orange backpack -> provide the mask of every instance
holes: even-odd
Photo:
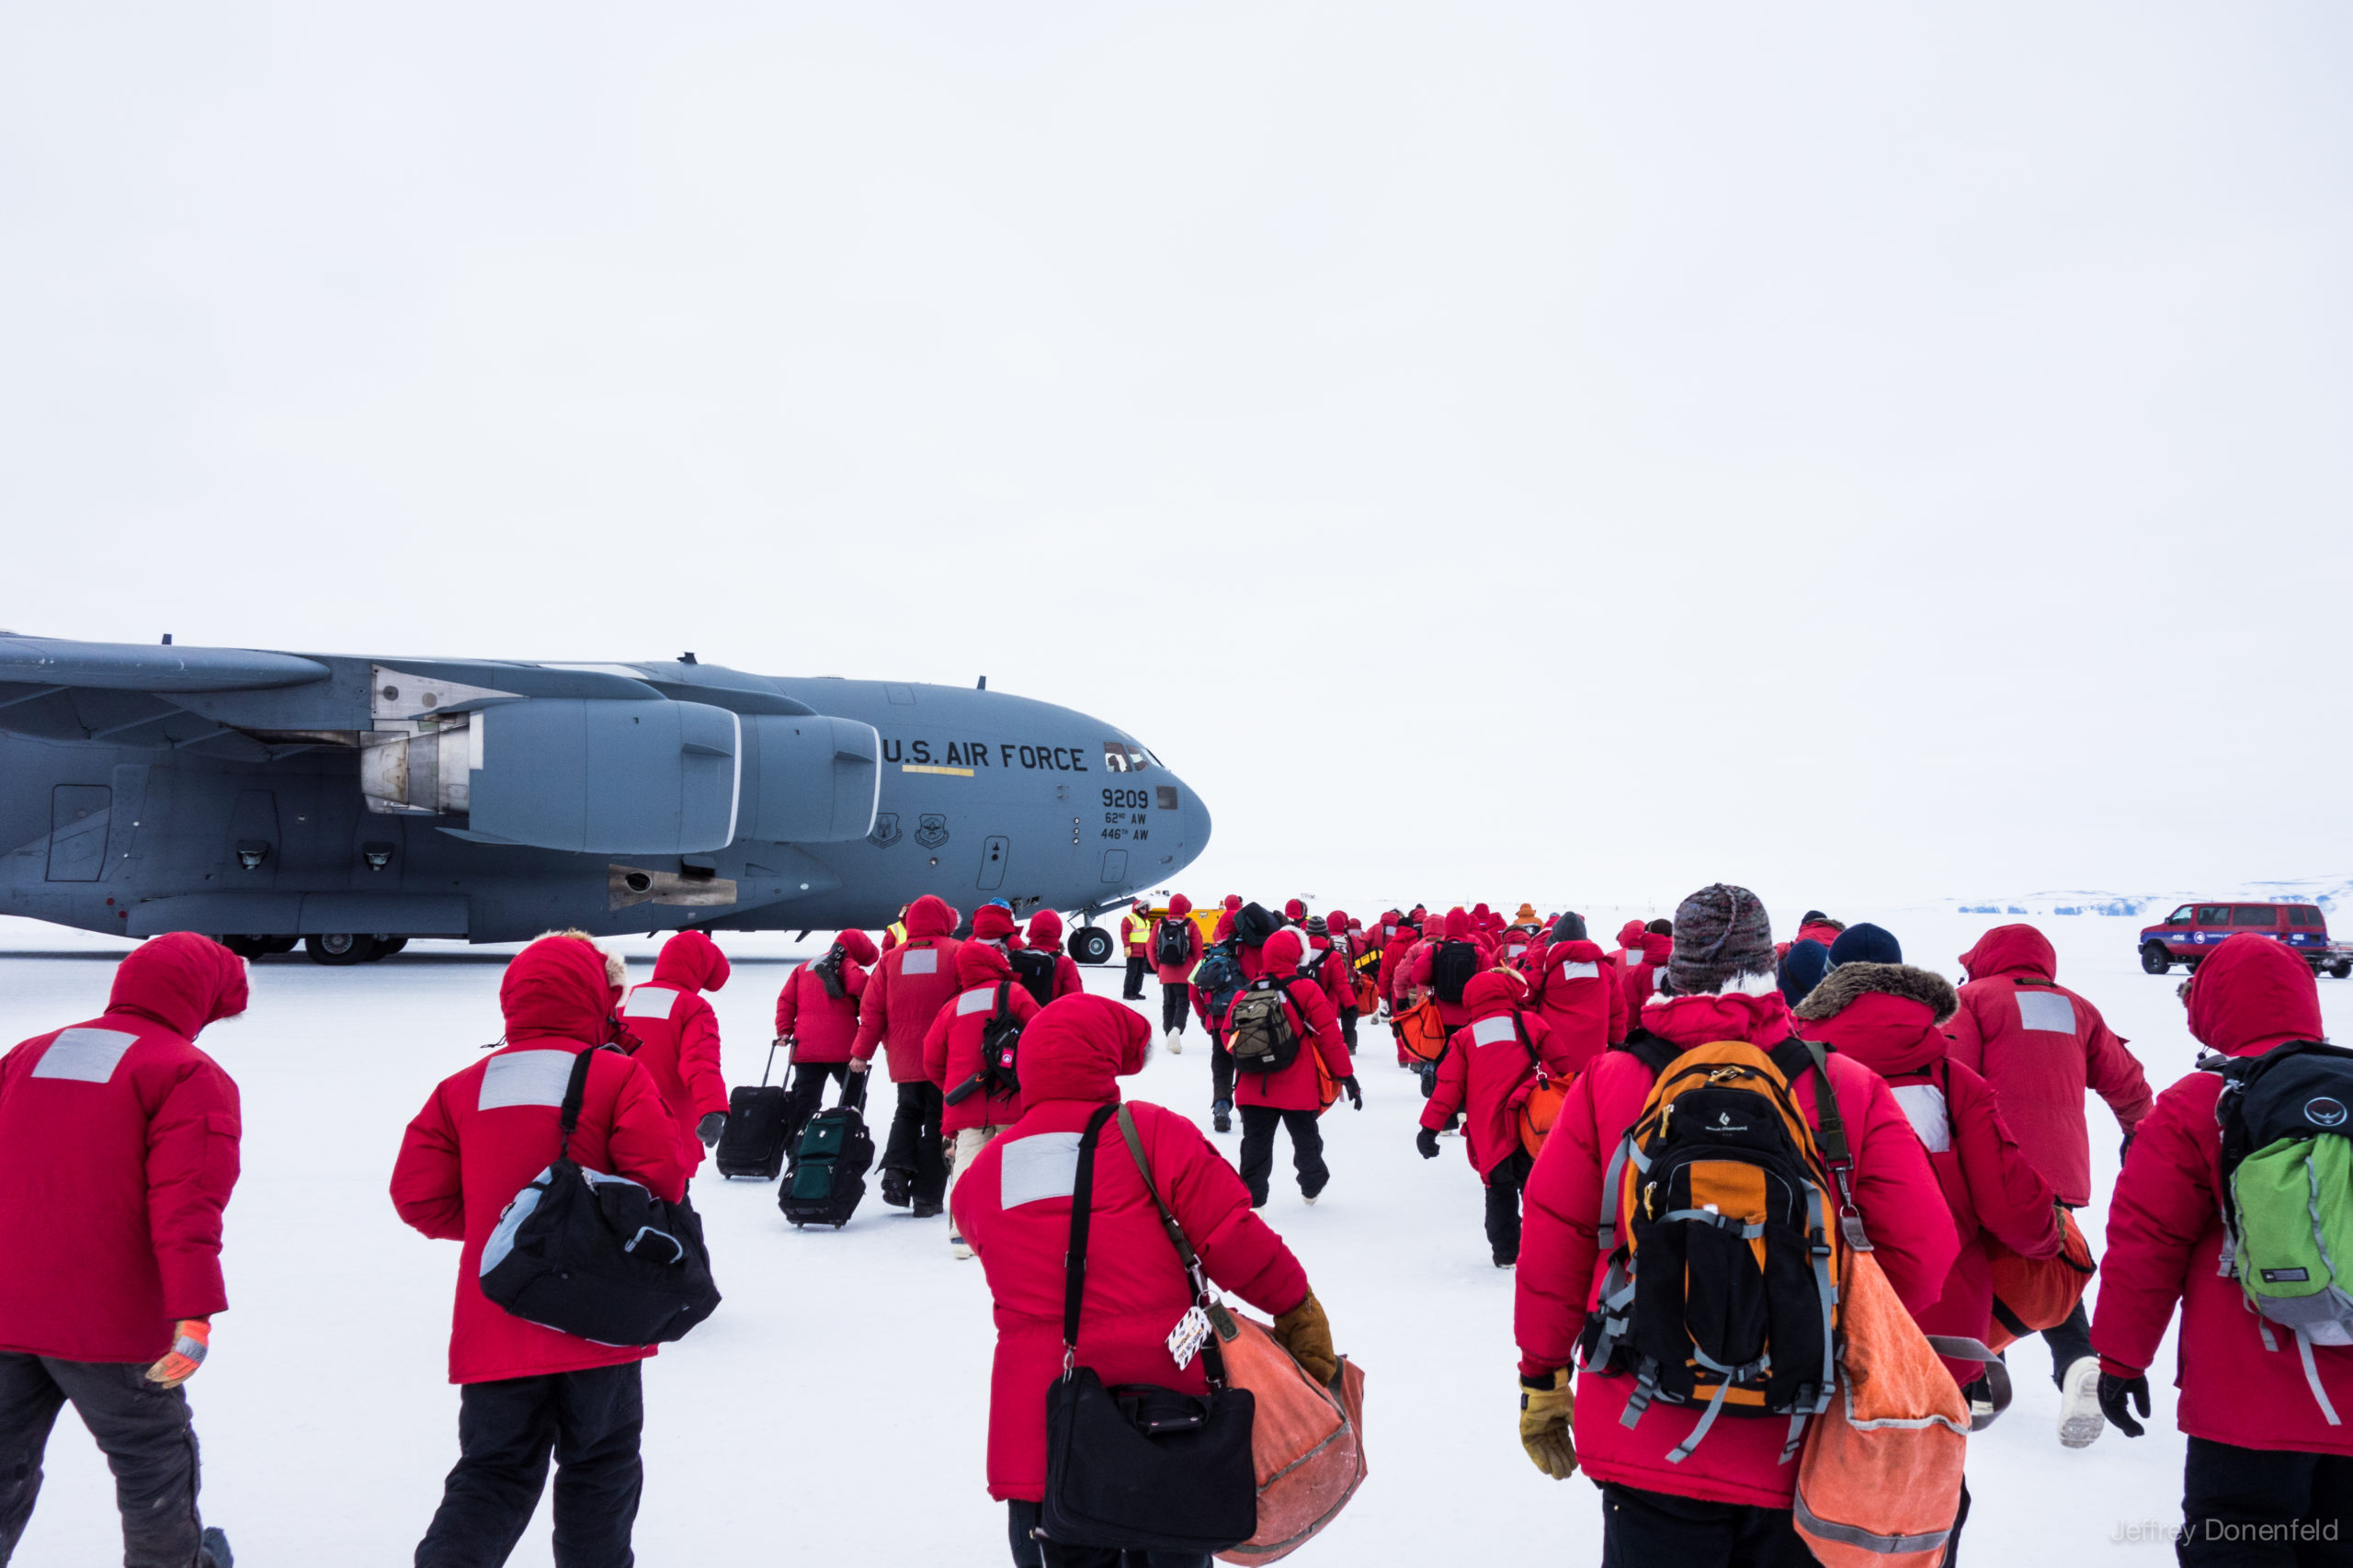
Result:
[[[2047,1260],[2026,1259],[1988,1235],[1983,1240],[1989,1262],[1995,1300],[1986,1342],[1995,1351],[2029,1333],[2054,1327],[2071,1316],[2097,1267],[2089,1248],[2070,1211],[2061,1207],[2056,1210],[2062,1234],[2060,1254]]]
[[[1537,1054],[1524,1026],[1522,1009],[1515,1009],[1512,1017],[1520,1042],[1529,1056],[1532,1072],[1509,1096],[1506,1108],[1513,1112],[1520,1145],[1531,1158],[1538,1155],[1567,1096],[1570,1077],[1554,1078]]]

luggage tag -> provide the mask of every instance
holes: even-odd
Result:
[[[1187,1312],[1168,1335],[1166,1345],[1178,1369],[1186,1369],[1206,1343],[1212,1331],[1211,1320],[1198,1302]]]

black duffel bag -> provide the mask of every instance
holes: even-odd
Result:
[[[1038,1533],[1054,1543],[1142,1551],[1216,1553],[1249,1539],[1256,1529],[1256,1483],[1253,1449],[1253,1395],[1228,1385],[1215,1332],[1201,1348],[1210,1386],[1206,1397],[1151,1385],[1105,1386],[1092,1369],[1075,1365],[1097,1147],[1102,1129],[1119,1107],[1107,1104],[1092,1117],[1080,1144],[1066,1262],[1063,1372],[1048,1388],[1048,1473]],[[1186,1261],[1197,1307],[1212,1304],[1198,1260]]]
[[[668,1203],[634,1180],[589,1169],[571,1159],[568,1147],[580,1116],[593,1049],[578,1053],[561,1108],[562,1140],[556,1160],[512,1199],[480,1257],[479,1282],[484,1295],[517,1317],[573,1335],[612,1346],[647,1346],[677,1340],[712,1313],[720,1301],[699,1218],[688,1202]]]

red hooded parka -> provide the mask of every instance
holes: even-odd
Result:
[[[1260,1106],[1287,1110],[1318,1110],[1322,1104],[1315,1058],[1320,1055],[1325,1069],[1335,1080],[1348,1077],[1353,1071],[1334,1009],[1323,988],[1312,980],[1296,977],[1303,951],[1299,930],[1287,928],[1273,934],[1257,952],[1261,972],[1289,978],[1285,1004],[1301,1047],[1290,1064],[1277,1073],[1235,1073],[1234,1104],[1239,1107]],[[1231,1005],[1224,1027],[1230,1028]]]
[[[2271,1330],[2277,1351],[2265,1348],[2259,1317],[2248,1308],[2237,1280],[2221,1275],[2219,1074],[2194,1071],[2165,1089],[2139,1125],[2109,1209],[2092,1335],[2105,1371],[2129,1377],[2153,1365],[2177,1301],[2182,1311],[2176,1372],[2177,1426],[2188,1436],[2252,1449],[2353,1456],[2353,1426],[2329,1426],[2305,1380],[2296,1340],[2284,1327]],[[2188,983],[2188,1028],[2194,1039],[2228,1057],[2256,1056],[2291,1040],[2322,1039],[2322,1020],[2314,975],[2303,960],[2270,937],[2237,934],[2211,951]],[[2312,1354],[2320,1383],[2341,1417],[2353,1408],[2353,1347],[2314,1346]]]
[[[845,951],[839,976],[844,996],[832,998],[809,961],[793,968],[780,989],[775,1013],[776,1037],[793,1039],[793,1061],[816,1066],[848,1062],[858,1032],[861,999],[870,979],[869,969],[881,958],[875,944],[862,930],[846,929],[835,940]]]
[[[1151,952],[1158,980],[1162,984],[1183,984],[1188,982],[1193,969],[1202,956],[1203,949],[1199,929],[1189,919],[1192,908],[1189,899],[1181,893],[1171,899],[1167,919],[1180,922],[1183,926],[1188,956],[1184,962],[1173,964],[1159,961],[1159,927],[1155,926],[1151,945]]]
[[[2016,924],[1991,929],[1961,960],[1970,979],[1959,991],[1961,1007],[1945,1029],[1951,1040],[1950,1059],[1975,1071],[1992,1085],[2005,1119],[2029,1158],[2069,1207],[2081,1207],[2090,1201],[2089,1148],[2084,1098],[2087,1085],[2108,1102],[2125,1133],[2131,1133],[2151,1107],[2152,1096],[2140,1064],[2088,1001],[2055,983],[2055,954],[2047,938],[2030,925]]]
[[[1524,1376],[1541,1376],[1572,1363],[1587,1312],[1597,1301],[1608,1262],[1597,1243],[1603,1171],[1627,1129],[1637,1119],[1654,1083],[1651,1070],[1631,1051],[1612,1050],[1576,1076],[1536,1165],[1525,1194],[1523,1244],[1517,1272],[1515,1326]],[[1779,1462],[1787,1422],[1722,1419],[1685,1462],[1669,1463],[1665,1454],[1696,1428],[1702,1409],[1654,1403],[1631,1429],[1620,1423],[1633,1378],[1580,1373],[1576,1380],[1575,1445],[1585,1472],[1593,1479],[1708,1501],[1787,1510],[1791,1506],[1798,1464]],[[1884,1273],[1907,1309],[1917,1314],[1937,1298],[1958,1251],[1951,1221],[1926,1153],[1886,1084],[1863,1064],[1834,1053],[1828,1065],[1852,1152],[1856,1201]],[[1768,995],[1704,994],[1666,999],[1644,1010],[1641,1027],[1682,1050],[1717,1041],[1745,1040],[1768,1051],[1793,1032],[1786,1002],[1777,992]],[[1809,1121],[1818,1126],[1817,1074],[1800,1073],[1793,1092]]]
[[[1437,1067],[1435,1085],[1420,1119],[1423,1128],[1440,1131],[1458,1111],[1464,1116],[1463,1144],[1473,1167],[1485,1181],[1498,1165],[1521,1148],[1517,1114],[1507,1103],[1518,1088],[1534,1075],[1539,1060],[1555,1079],[1566,1080],[1575,1070],[1545,1018],[1523,1008],[1526,983],[1517,972],[1496,969],[1481,973],[1464,990],[1468,1023],[1449,1040]]]
[[[173,933],[132,949],[117,969],[107,1011],[97,1019],[25,1040],[0,1061],[0,1148],[8,1152],[9,1181],[0,1220],[0,1350],[87,1362],[151,1363],[168,1352],[178,1320],[209,1318],[228,1305],[220,1263],[223,1213],[239,1173],[241,1111],[235,1083],[194,1040],[206,1025],[244,1012],[248,997],[244,963],[222,947],[200,936]]]
[[[640,1042],[631,1054],[650,1072],[676,1123],[689,1175],[700,1166],[705,1152],[695,1132],[702,1117],[728,1110],[729,1097],[721,1060],[721,1038],[715,1012],[700,993],[722,990],[731,974],[730,961],[708,935],[697,930],[682,930],[666,941],[658,958],[653,981],[630,989],[621,1005],[622,1027]]]
[[[1573,1072],[1580,1070],[1609,1046],[1621,1042],[1627,1034],[1630,1011],[1619,977],[1597,945],[1586,939],[1551,943],[1531,973],[1530,1004],[1540,1011],[1554,1038],[1555,1046]]]
[[[923,1041],[927,1077],[945,1093],[958,1088],[983,1069],[983,1035],[997,1010],[1001,992],[1008,1016],[1024,1023],[1040,1011],[1033,996],[1017,979],[1005,952],[991,943],[973,939],[963,944],[956,959],[958,992],[941,1005]],[[1019,1118],[1022,1099],[1018,1093],[1004,1094],[992,1086],[943,1108],[942,1132],[947,1136],[969,1129],[1008,1126]],[[1017,1062],[1026,1062],[1026,1044],[1018,1053]]]
[[[957,912],[935,895],[925,894],[909,906],[904,921],[908,939],[883,954],[860,997],[858,1032],[851,1052],[853,1061],[870,1061],[879,1043],[887,1049],[889,1074],[894,1084],[921,1083],[927,1078],[924,1059],[925,1038],[942,1004],[957,991],[956,960],[960,943],[951,935],[960,921]]]
[[[604,1346],[514,1317],[482,1293],[478,1278],[482,1250],[511,1199],[555,1159],[562,1144],[560,1108],[577,1054],[608,1037],[619,996],[601,951],[582,937],[553,936],[536,940],[517,955],[505,971],[499,995],[507,1030],[504,1046],[442,1082],[408,1126],[391,1181],[391,1198],[403,1221],[431,1238],[460,1240],[449,1351],[449,1380],[456,1383],[496,1381],[621,1364],[652,1357],[654,1347]],[[591,1062],[570,1155],[583,1166],[635,1180],[668,1201],[681,1199],[689,1170],[673,1119],[649,1071],[631,1056],[599,1050]]]
[[[1075,961],[1063,951],[1063,922],[1057,912],[1048,909],[1040,911],[1032,917],[1028,933],[1029,949],[1052,954],[1055,960],[1055,977],[1051,1000],[1084,992],[1084,978]]]

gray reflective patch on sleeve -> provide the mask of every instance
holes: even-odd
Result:
[[[575,1053],[559,1050],[531,1050],[506,1052],[492,1057],[486,1064],[477,1106],[479,1111],[516,1107],[561,1107],[575,1058]]]
[[[1923,1144],[1931,1153],[1946,1152],[1950,1146],[1950,1125],[1947,1101],[1941,1090],[1932,1083],[1894,1086],[1892,1092]]]
[[[2072,998],[2063,994],[2040,990],[2018,989],[2015,994],[2018,1002],[2021,1028],[2029,1030],[2075,1034],[2078,1026]]]
[[[900,971],[906,975],[930,975],[938,973],[938,952],[932,949],[911,949],[906,950]]]
[[[647,984],[633,989],[626,998],[622,1011],[625,1017],[670,1018],[680,993],[665,986]]]
[[[139,1038],[134,1034],[117,1030],[76,1027],[60,1032],[46,1050],[29,1077],[105,1084],[109,1081],[130,1046]]]
[[[1073,1131],[1033,1134],[1001,1144],[1000,1204],[1006,1210],[1045,1199],[1071,1197],[1074,1191],[1082,1133]]]

